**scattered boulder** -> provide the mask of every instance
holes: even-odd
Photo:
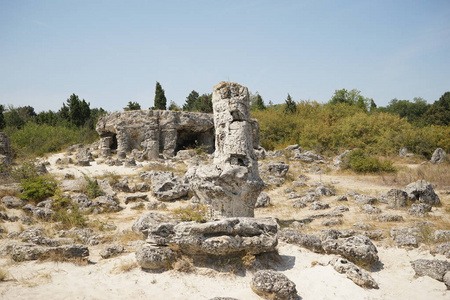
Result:
[[[392,189],[388,191],[386,196],[388,204],[388,208],[392,208],[395,209],[407,206],[407,194],[405,191],[397,189]]]
[[[341,225],[343,224],[343,220],[340,218],[330,218],[323,221],[322,220],[322,225],[330,227],[332,226],[336,226]]]
[[[399,157],[403,157],[407,156],[408,152],[408,149],[406,147],[402,147],[399,151]]]
[[[417,248],[419,243],[420,242],[424,240],[424,238],[422,232],[418,226],[409,226],[405,227],[392,227],[390,233],[392,237],[396,243],[398,247],[413,247]]]
[[[315,193],[316,195],[321,196],[333,196],[335,195],[335,191],[333,189],[325,187],[326,186],[320,186],[316,188]]]
[[[302,161],[308,163],[310,163],[316,161],[323,161],[324,157],[315,153],[311,151],[307,151],[303,152],[299,149],[295,152],[293,159]]]
[[[147,201],[148,199],[148,195],[146,194],[134,194],[130,195],[127,195],[125,198],[125,204],[127,204],[131,202],[134,202],[140,200]]]
[[[18,262],[25,261],[35,260],[40,259],[46,259],[50,257],[63,258],[67,259],[78,258],[85,258],[89,256],[89,250],[86,246],[77,244],[69,245],[64,245],[56,247],[46,247],[38,245],[32,244],[28,244],[10,243],[5,245],[4,245],[0,251],[4,255],[10,255],[13,260]]]
[[[292,206],[293,208],[297,208],[298,209],[303,208],[307,206],[306,202],[302,200],[295,200]]]
[[[309,206],[310,210],[319,210],[328,209],[330,207],[329,204],[323,202],[317,201],[315,201]]]
[[[443,243],[438,245],[435,250],[436,253],[444,255],[448,258],[450,258],[450,242],[445,242]]]
[[[403,217],[400,215],[385,214],[381,214],[378,218],[379,221],[382,222],[400,222],[404,221]]]
[[[446,159],[446,152],[441,148],[437,148],[433,153],[431,158],[430,161],[431,163],[436,164],[443,163]]]
[[[269,173],[275,176],[281,177],[285,177],[288,171],[290,166],[284,162],[280,161],[282,162],[271,163],[268,165],[267,170]]]
[[[368,237],[362,235],[358,235],[347,238],[339,238],[335,239],[331,238],[327,238],[326,240],[322,241],[322,246],[325,252],[331,254],[336,254],[340,255],[358,265],[365,267],[369,267],[375,264],[379,261],[377,248],[375,246]]]
[[[428,276],[434,279],[439,281],[443,281],[445,274],[450,271],[450,263],[449,261],[433,259],[434,260],[422,259],[411,261],[411,265],[413,268],[417,276]]]
[[[156,226],[161,223],[166,222],[167,222],[167,217],[161,214],[159,214],[154,212],[150,212],[138,218],[134,224],[132,226],[132,231],[144,238],[146,238],[148,233],[149,228]]]
[[[337,272],[344,274],[356,284],[362,287],[367,288],[371,288],[378,289],[378,285],[376,282],[368,272],[360,268],[346,259],[339,258],[335,258],[330,261],[330,263]]]
[[[6,196],[2,198],[1,202],[8,208],[19,208],[23,206],[26,202],[23,200],[17,197],[13,196]]]
[[[175,176],[173,172],[161,171],[151,171],[151,182],[153,195],[160,201],[170,201],[178,199],[188,195],[189,187],[186,181]]]
[[[261,192],[257,199],[255,206],[256,207],[268,207],[270,204],[270,198],[268,194],[264,192]]]
[[[431,212],[432,208],[430,205],[424,203],[421,203],[417,204],[413,204],[412,203],[411,208],[408,209],[408,214],[415,216],[422,217],[426,217],[428,212]]]
[[[345,195],[341,195],[337,197],[336,197],[335,201],[348,201],[348,199]]]
[[[137,250],[135,254],[137,263],[144,269],[158,270],[165,269],[170,269],[171,265],[175,260],[175,256],[173,251],[168,247],[150,245],[146,244]]]
[[[408,197],[411,201],[418,201],[429,205],[434,206],[440,205],[440,200],[438,196],[434,191],[432,184],[431,184],[424,180],[419,180],[416,182],[410,183],[405,187],[405,191]]]
[[[282,273],[271,270],[261,270],[256,272],[251,282],[251,287],[254,292],[260,296],[265,299],[282,300],[294,300],[298,299],[298,296],[295,283],[290,280]]]
[[[437,243],[438,242],[450,241],[450,230],[436,230],[434,233],[434,239]]]
[[[323,253],[324,251],[322,247],[322,243],[321,239],[313,235],[302,233],[296,230],[290,229],[284,229],[280,230],[278,235],[279,239],[285,242],[290,244],[294,244],[299,246],[310,250],[317,253]]]
[[[54,213],[54,211],[48,208],[45,208],[37,207],[31,204],[26,204],[22,209],[27,212],[31,213],[34,217],[39,219],[50,220]]]
[[[92,153],[91,152],[89,148],[85,148],[78,151],[78,152],[76,155],[77,164],[80,166],[90,166],[90,162],[93,161]]]
[[[84,229],[74,227],[69,230],[63,230],[58,233],[60,237],[71,237],[75,238],[79,240],[84,244],[90,245],[93,246],[99,244],[103,236],[95,234],[93,230],[90,228],[82,228]]]
[[[355,195],[354,194],[354,199],[357,204],[361,205],[370,204],[372,205],[376,203],[377,199],[378,198],[369,195],[359,194]]]
[[[100,252],[100,256],[105,259],[109,258],[114,257],[124,252],[124,248],[122,245],[116,244],[111,244],[113,245],[108,245],[101,250]]]
[[[363,205],[362,209],[365,213],[370,214],[379,214],[381,213],[381,209],[372,205],[368,204],[364,204],[366,205]]]

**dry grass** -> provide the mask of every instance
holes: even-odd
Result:
[[[125,230],[118,234],[117,236],[117,240],[120,244],[125,245],[129,242],[140,240],[142,240],[142,237],[133,231],[129,230]]]
[[[9,276],[9,272],[6,270],[2,268],[0,268],[0,282],[5,281],[6,281]]]
[[[111,272],[112,273],[116,274],[128,272],[138,267],[138,265],[136,261],[134,260],[123,260],[119,262],[121,263],[115,265]]]
[[[192,258],[184,256],[180,257],[180,259],[179,257],[173,265],[173,269],[176,271],[186,273],[191,273],[195,271],[195,267]]]
[[[386,174],[381,176],[381,180],[383,184],[388,185],[404,186],[412,182],[419,180],[425,180],[435,185],[439,189],[450,189],[450,164],[446,163],[441,164],[427,164],[416,166],[418,167],[405,165],[399,167],[399,171],[395,174],[390,175]]]

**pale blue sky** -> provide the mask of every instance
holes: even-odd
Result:
[[[337,88],[360,89],[363,95],[374,99],[378,106],[386,106],[392,98],[409,99],[420,96],[432,103],[450,88],[450,0],[368,1],[216,1],[212,0],[196,1],[91,1],[40,1],[0,0],[0,104],[31,105],[37,110],[58,110],[73,92],[91,103],[91,107],[102,107],[109,111],[121,110],[130,101],[138,101],[144,109],[153,105],[155,82],[159,81],[165,90],[167,99],[182,105],[193,88],[200,93],[210,93],[214,85],[223,80],[238,82],[253,92],[258,91],[266,102],[283,103],[289,92],[295,101],[304,100],[328,101]]]

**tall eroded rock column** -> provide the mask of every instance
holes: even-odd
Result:
[[[257,160],[253,148],[252,124],[250,119],[249,98],[248,89],[236,83],[222,82],[214,87],[212,96],[214,116],[215,134],[215,145],[214,164],[190,168],[185,176],[189,179],[191,188],[200,201],[211,208],[214,216],[229,217],[253,217],[255,204],[264,184],[259,176]]]

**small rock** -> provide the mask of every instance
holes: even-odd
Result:
[[[336,201],[348,201],[347,197],[344,195],[340,195],[342,196],[338,196],[335,200]]]
[[[408,209],[408,214],[420,217],[426,217],[428,212],[431,212],[432,208],[430,205],[424,203],[420,203],[418,204],[413,204],[412,203],[411,208]]]
[[[136,258],[137,262],[142,268],[147,269],[158,270],[165,269],[169,269],[171,265],[175,260],[175,256],[173,251],[169,247],[148,245],[148,244],[140,248],[136,252]]]
[[[381,213],[381,209],[372,205],[368,204],[364,204],[362,209],[365,213],[370,214],[377,214]]]
[[[255,206],[256,207],[268,207],[270,204],[270,198],[268,194],[264,192],[261,192],[257,199]]]
[[[417,276],[428,276],[434,279],[439,281],[443,281],[444,275],[450,271],[450,262],[442,260],[433,259],[433,260],[422,259],[418,259],[411,262],[411,264]]]
[[[342,225],[343,223],[342,219],[340,218],[329,218],[331,219],[327,219],[323,221],[322,220],[322,225],[327,226],[333,226]]]
[[[335,258],[330,261],[330,263],[337,272],[344,274],[355,283],[360,286],[366,288],[373,288],[378,289],[378,285],[369,273],[364,270],[359,268],[359,267],[345,259],[339,258]]]
[[[123,253],[124,249],[125,248],[121,245],[117,244],[113,244],[107,246],[100,251],[100,256],[105,259],[113,257]]]
[[[251,282],[251,287],[254,292],[265,299],[282,300],[293,300],[298,299],[296,285],[283,274],[272,270],[261,270],[256,272]]]
[[[403,217],[399,215],[383,214],[379,216],[378,219],[381,222],[399,222],[404,221]]]
[[[329,204],[323,202],[317,201],[314,202],[309,206],[310,210],[321,210],[326,209],[330,207]]]
[[[17,197],[13,196],[4,196],[1,201],[6,207],[10,209],[13,208],[19,208],[23,206],[26,202],[23,200]]]

